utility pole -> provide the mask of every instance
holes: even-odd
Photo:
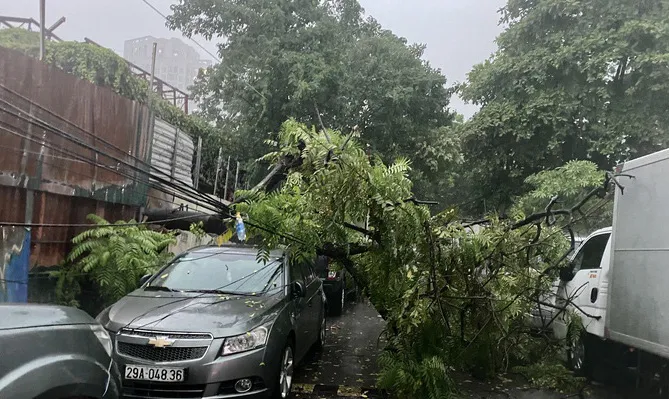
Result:
[[[217,161],[217,165],[215,177],[214,192],[212,194],[217,195],[218,182],[218,178],[221,166],[222,160],[222,148],[219,148],[219,151]]]
[[[45,0],[40,0],[40,48],[39,59],[44,61],[45,49],[45,33],[46,35],[45,26]]]
[[[149,86],[147,94],[147,101],[150,105],[151,99],[151,94],[153,90],[154,77],[155,73],[156,51],[157,53],[157,43],[153,41],[152,54],[152,58],[150,74],[150,79]]]
[[[197,150],[197,155],[195,169],[194,184],[194,188],[198,190],[199,184],[200,175],[202,148],[202,136],[198,137]]]
[[[229,176],[230,160],[230,156],[228,156],[226,170],[225,184],[224,191],[224,195],[223,199],[226,200],[227,200],[228,181]]]
[[[240,164],[238,160],[236,163],[236,170],[234,186],[233,195],[233,199],[234,201],[234,196],[237,189],[237,185],[239,172],[239,166]]]

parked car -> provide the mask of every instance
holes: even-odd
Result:
[[[530,328],[534,331],[541,332],[547,334],[552,334],[552,323],[555,322],[555,307],[557,293],[559,284],[556,282],[552,282],[551,290],[540,297],[540,301],[545,304],[537,304],[531,311],[529,319]],[[582,242],[586,239],[581,236],[576,236],[575,239],[574,247],[568,256],[572,256],[575,251],[577,251]],[[540,272],[536,272],[537,278]]]
[[[316,262],[316,272],[323,283],[323,285],[327,301],[328,312],[332,315],[338,316],[342,314],[347,298],[358,296],[357,286],[354,280],[346,270],[336,268],[332,267],[329,258],[325,256],[319,256]]]
[[[122,369],[124,398],[178,397],[183,398],[285,398],[290,395],[294,368],[313,346],[322,345],[325,339],[325,299],[322,284],[308,262],[293,262],[283,251],[272,252],[266,262],[258,259],[256,248],[246,246],[228,245],[192,249],[178,256],[152,276],[148,276],[139,288],[102,312],[98,318],[107,329],[114,332],[115,358]]]
[[[108,333],[91,316],[80,310],[69,307],[29,304],[0,304],[0,398],[71,399],[77,398],[116,399],[120,397],[120,387],[121,383],[119,371],[112,359],[112,342]]]

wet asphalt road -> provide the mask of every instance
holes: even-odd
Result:
[[[373,307],[367,301],[363,300],[359,302],[348,302],[344,312],[340,317],[330,317],[327,321],[328,328],[326,342],[322,352],[310,354],[296,371],[294,385],[297,398],[378,397],[375,393],[376,378],[378,374],[377,357],[384,343],[379,341],[384,325],[383,321]],[[298,392],[312,393],[312,395],[306,395]]]
[[[377,363],[378,354],[383,346],[380,336],[383,331],[384,323],[375,310],[366,300],[348,303],[342,316],[328,318],[328,334],[326,344],[322,352],[311,353],[297,369],[294,378],[294,399],[338,398],[384,398],[386,395],[374,388],[379,369]],[[465,399],[557,399],[577,398],[588,399],[626,399],[647,398],[643,394],[635,393],[628,378],[614,378],[614,385],[590,384],[581,392],[571,392],[559,393],[532,389],[518,377],[510,376],[495,381],[481,382],[464,375],[456,375],[455,379],[460,391],[458,397]]]

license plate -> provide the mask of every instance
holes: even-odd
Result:
[[[124,375],[126,380],[143,380],[148,381],[171,382],[182,382],[185,378],[185,372],[183,368],[178,368],[156,367],[150,366],[126,365]]]

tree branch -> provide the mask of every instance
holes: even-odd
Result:
[[[316,101],[314,101],[314,107],[322,130],[328,143],[331,144],[331,140],[323,122],[321,116],[320,112],[316,103]]]
[[[550,203],[543,212],[535,213],[515,223],[510,228],[514,230],[527,225],[535,223],[543,219],[549,220],[559,215],[571,217],[574,213],[581,209],[590,199],[596,196],[601,196],[605,195],[610,179],[609,175],[607,174],[603,187],[597,187],[593,189],[576,204],[572,207],[567,209],[552,210],[552,206],[557,200],[556,196],[552,198]]]
[[[284,166],[284,161],[282,158],[263,179],[256,185],[250,190],[253,191],[258,191],[264,188],[274,176],[281,172],[285,165]]]

